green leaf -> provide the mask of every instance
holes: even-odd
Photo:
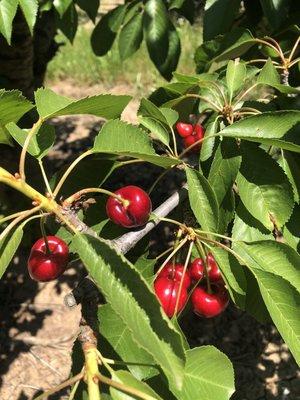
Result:
[[[147,0],[145,6],[143,23],[146,42],[149,54],[151,59],[161,74],[167,79],[171,79],[172,73],[176,68],[178,62],[180,51],[180,41],[176,30],[169,18],[166,7],[163,0]]]
[[[138,112],[138,115],[147,116],[145,117],[150,117],[159,121],[163,124],[168,125],[168,123],[166,118],[161,109],[157,107],[154,103],[149,100],[145,98],[142,98]]]
[[[99,95],[88,97],[78,100],[74,100],[57,94],[49,89],[40,88],[35,93],[35,98],[37,109],[39,114],[44,120],[56,116],[79,114],[89,114],[108,119],[119,117],[122,112],[127,105],[131,98],[130,96],[118,96],[107,94]]]
[[[50,125],[43,124],[38,131],[32,138],[27,149],[27,152],[34,157],[41,160],[48,152],[51,147],[52,147],[55,140],[55,128]],[[28,130],[24,130],[18,127],[15,123],[12,122],[8,124],[7,123],[6,127],[10,134],[19,144],[19,145],[23,147],[25,141],[28,134]]]
[[[159,303],[146,282],[136,270],[132,264],[127,261],[123,255],[119,254],[105,241],[88,236],[76,235],[73,240],[74,246],[85,266],[108,303],[128,327],[138,345],[151,355],[167,377],[172,390],[179,390],[182,384],[184,355],[180,337],[168,319],[163,316]]]
[[[113,44],[116,37],[118,31],[122,23],[127,9],[127,5],[123,4],[118,6],[110,11],[102,17],[96,26],[91,36],[91,42],[92,48],[94,52],[97,56],[102,56],[106,54],[111,48]]]
[[[257,269],[280,276],[286,280],[300,292],[300,255],[292,248],[285,244],[269,240],[249,243],[244,243],[240,242],[235,244],[235,251],[238,252],[251,268],[251,270]]]
[[[58,12],[61,18],[63,16],[71,4],[72,4],[73,0],[54,0],[53,3],[53,4],[55,8]]]
[[[169,136],[169,132],[161,122],[152,118],[153,117],[147,117],[139,116],[139,120],[140,124],[144,126],[146,128],[151,132],[153,137],[158,140],[165,144],[167,147],[169,144],[170,139]]]
[[[138,379],[147,379],[159,373],[158,369],[154,367],[156,366],[152,356],[137,344],[133,337],[130,330],[127,326],[110,305],[106,304],[99,307],[98,311],[99,329],[100,333],[110,344],[123,361],[129,363],[128,366],[129,371]],[[144,365],[138,365],[140,364],[146,364]]]
[[[82,0],[76,0],[76,2],[81,9],[84,10],[92,21],[95,22],[100,3],[100,0],[88,0],[90,1]]]
[[[135,267],[144,278],[151,285],[154,277],[154,267],[158,260],[154,259],[147,259],[145,255],[141,255],[135,263]]]
[[[77,11],[73,2],[72,1],[70,5],[64,13],[61,18],[58,22],[58,27],[70,42],[73,43],[77,30],[78,26],[78,16]]]
[[[242,146],[242,155],[243,155],[241,167],[237,179],[237,184],[240,198],[249,212],[267,228],[271,231],[275,229],[275,226],[280,229],[289,219],[293,209],[294,203],[292,187],[283,171],[276,161],[263,150],[254,145]]]
[[[203,37],[205,41],[212,39],[219,34],[227,32],[231,27],[234,20],[238,12],[240,5],[240,0],[207,0],[205,4],[205,9],[203,23]]]
[[[182,391],[180,395],[180,400],[202,399],[209,400],[228,400],[234,392],[234,371],[231,363],[227,356],[212,346],[203,346],[186,351],[187,358],[185,368],[184,383]]]
[[[20,6],[25,17],[27,23],[29,27],[31,34],[33,33],[33,28],[35,24],[38,11],[38,1],[36,0],[19,0],[19,6]]]
[[[241,163],[242,157],[239,149],[235,141],[225,139],[219,144],[214,157],[209,173],[208,180],[212,188],[215,192],[219,205],[221,204],[228,190],[231,190],[237,176]]]
[[[211,250],[221,270],[223,276],[227,285],[228,290],[233,300],[240,308],[244,309],[245,305],[247,282],[244,270],[245,267],[241,266],[234,256],[225,250],[221,248],[216,247],[212,247]]]
[[[230,103],[234,95],[243,85],[244,81],[246,77],[246,68],[245,64],[240,62],[239,59],[235,59],[235,61],[230,60],[227,66],[226,75],[226,79],[229,96],[230,101]]]
[[[100,132],[95,139],[93,150],[95,152],[108,153],[122,155],[144,160],[166,168],[179,162],[178,160],[169,157],[157,156],[153,148],[149,137],[144,131],[133,125],[117,120],[113,120],[105,123]]]
[[[216,195],[208,182],[205,177],[198,172],[190,168],[186,168],[187,179],[188,185],[188,193],[191,207],[196,218],[204,231],[218,232],[219,211],[218,206]]]
[[[300,157],[298,154],[294,154],[290,152],[281,150],[281,157],[279,161],[279,163],[285,172],[292,186],[294,194],[294,198],[295,202],[299,203],[300,199],[300,182],[299,178],[300,174]]]
[[[270,58],[269,58],[260,72],[257,79],[257,83],[270,86],[278,90],[282,93],[289,94],[298,94],[300,93],[299,89],[294,88],[288,85],[283,85],[280,80],[280,76],[272,62]]]
[[[1,279],[17,250],[21,242],[23,235],[23,225],[21,225],[10,235],[4,237],[4,238],[0,243],[0,279]]]
[[[300,226],[298,221],[300,221],[300,207],[299,205],[295,205],[292,216],[284,228],[283,233],[284,238],[288,245],[292,247],[294,249],[299,253],[300,253]]]
[[[250,31],[240,28],[236,28],[227,33],[223,36],[219,36],[213,40],[205,41],[202,45],[197,48],[195,55],[195,60],[197,67],[197,71],[200,72],[207,71],[212,63],[226,60],[231,59],[235,59],[243,54],[256,43],[255,39],[252,35]]]
[[[144,382],[142,382],[134,377],[127,371],[123,370],[114,371],[112,375],[113,379],[122,383],[130,387],[138,390],[148,396],[147,399],[150,400],[162,400],[162,398],[156,393],[154,391],[151,387]],[[132,396],[116,389],[110,386],[110,391],[111,395],[114,400],[134,400],[138,397]]]
[[[262,223],[253,217],[246,208],[241,201],[236,209],[236,213],[232,230],[232,237],[234,240],[241,241],[250,242],[262,240],[270,240],[274,239],[272,234],[266,229]],[[233,242],[233,248],[235,248],[235,242]]]
[[[0,143],[7,144],[11,144],[11,140],[5,126],[7,124],[10,122],[16,122],[26,113],[34,107],[32,103],[25,98],[19,90],[5,91],[3,88],[0,92]]]
[[[286,343],[298,364],[300,366],[300,297],[298,291],[285,280],[279,276],[261,270],[255,269],[253,272],[258,282],[263,299],[275,325]]]
[[[207,160],[212,156],[215,142],[215,137],[211,137],[213,138],[205,139],[202,143],[200,154],[200,161],[203,162]],[[214,113],[209,119],[208,123],[205,130],[205,138],[207,138],[210,136],[214,135],[218,132],[220,124],[219,123],[218,114]]]
[[[17,11],[19,0],[1,0],[0,3],[0,31],[1,33],[5,38],[7,40],[8,44],[11,44],[12,24]]]
[[[125,60],[135,53],[139,48],[141,44],[143,37],[143,27],[142,23],[143,17],[142,12],[133,16],[122,28],[119,35],[119,43],[118,41],[119,52],[121,60]]]
[[[179,117],[179,116],[178,112],[170,108],[167,108],[164,107],[160,108],[161,113],[163,114],[166,120],[169,127],[173,127],[173,126],[177,121]]]
[[[268,144],[288,150],[300,152],[300,141],[299,136],[296,131],[300,120],[300,111],[278,111],[276,112],[268,112],[258,115],[252,116],[236,122],[220,131],[220,135],[228,137],[234,137],[256,142]]]

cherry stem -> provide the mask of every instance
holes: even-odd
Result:
[[[46,254],[49,255],[51,254],[51,250],[50,249],[48,240],[45,228],[45,217],[42,217],[40,220],[40,227],[42,235],[44,239],[46,250]]]
[[[21,216],[28,211],[30,210],[25,210],[23,211],[17,212],[15,213],[2,218],[1,220],[0,218],[0,225],[4,224],[3,223],[15,218]]]
[[[172,167],[165,170],[159,175],[152,185],[148,191],[149,196],[159,182],[173,167],[172,165]]]
[[[80,373],[76,375],[59,385],[51,389],[37,397],[33,400],[41,400],[47,398],[51,395],[73,384],[82,379],[84,375],[84,371],[81,371]]]
[[[173,249],[172,253],[169,255],[161,266],[156,273],[154,277],[154,281],[156,278],[163,269],[165,266],[172,258],[177,251],[185,245],[188,240],[187,238],[184,238],[178,245],[177,247]]]
[[[49,181],[46,174],[43,164],[42,160],[41,159],[38,161],[39,165],[43,178],[47,191],[52,198],[53,198],[53,194],[50,186]]]
[[[88,150],[82,154],[76,159],[72,162],[63,175],[57,184],[53,192],[54,199],[56,197],[63,185],[69,175],[79,162],[84,158],[92,154],[92,150]]]
[[[14,227],[15,226],[20,222],[26,218],[40,210],[41,206],[37,206],[25,212],[24,212],[16,218],[1,232],[0,237],[0,243],[5,238]]]
[[[172,247],[169,248],[160,254],[156,257],[155,256],[155,260],[158,260],[162,257],[167,254],[171,251],[172,251]]]
[[[175,316],[176,316],[179,304],[180,297],[182,289],[186,271],[191,257],[192,250],[194,243],[193,241],[192,241],[189,246],[189,247],[185,262],[182,276],[180,282],[178,293],[175,306],[174,315]]]
[[[176,239],[175,238],[174,248],[176,248],[180,242],[183,232],[181,228],[179,228],[177,232]],[[176,252],[173,256],[172,260],[173,268],[173,277],[174,279],[175,270],[175,266],[177,259],[178,252],[177,254]]]
[[[200,256],[203,260],[204,267],[207,284],[207,292],[212,295],[212,291],[209,276],[207,262],[207,256],[200,240],[197,237],[196,242],[196,247]]]
[[[79,200],[80,198],[86,194],[91,193],[98,193],[105,194],[111,197],[115,198],[125,206],[123,207],[129,207],[127,206],[131,203],[127,200],[122,198],[121,196],[114,193],[108,190],[100,188],[87,188],[79,191],[75,193],[66,199],[63,203],[63,207],[69,206],[70,205],[74,202]]]
[[[185,225],[175,220],[169,218],[156,216],[155,214],[151,214],[154,216],[154,219],[161,221],[167,222],[177,225],[182,229],[183,228],[185,228]]]
[[[20,157],[19,164],[19,173],[20,177],[24,182],[26,178],[25,171],[25,167],[26,155],[28,147],[32,138],[40,128],[43,122],[44,121],[40,118],[33,126],[29,132],[28,133],[24,142]]]
[[[288,58],[288,60],[290,63],[295,53],[297,48],[300,41],[300,36],[299,36],[296,41],[290,54]]]

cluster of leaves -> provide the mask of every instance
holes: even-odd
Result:
[[[145,1],[133,0],[117,6],[108,12],[99,19],[91,35],[91,43],[94,53],[99,56],[105,55],[117,40],[121,59],[124,60],[133,55],[139,48],[143,40],[145,40],[150,58],[163,77],[169,80],[177,66],[181,51],[180,44],[180,37],[176,28],[176,22],[179,17],[184,18],[193,23],[201,11],[201,5],[196,8],[194,0],[149,0]],[[210,0],[206,1],[203,14],[203,43],[196,52],[196,61],[199,73],[207,69],[213,61],[220,60],[224,40],[228,48],[230,43],[240,42],[239,54],[246,52],[251,46],[251,38],[241,34],[248,27],[259,35],[270,31],[279,32],[283,44],[287,49],[292,30],[295,34],[300,32],[295,24],[300,15],[295,2],[288,0],[280,2],[274,0],[270,1],[265,0],[247,1]],[[0,31],[10,44],[13,20],[19,6],[24,14],[29,27],[32,33],[39,14],[54,9],[56,14],[57,28],[61,30],[69,40],[73,42],[78,26],[78,10],[82,9],[95,24],[99,9],[99,0],[0,0]]]

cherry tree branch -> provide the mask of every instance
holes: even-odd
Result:
[[[111,241],[111,243],[116,249],[118,251],[124,254],[128,252],[145,236],[161,222],[159,218],[168,216],[179,204],[181,202],[187,198],[187,187],[185,184],[181,189],[172,194],[169,198],[153,211],[153,214],[157,217],[147,223],[144,227],[124,234],[118,238]],[[66,295],[64,301],[68,307],[72,307],[78,304],[82,299],[87,291],[85,288],[87,287],[91,290],[95,290],[95,286],[90,276],[87,276],[74,290]],[[64,209],[62,212],[68,219],[71,224],[74,225],[79,232],[91,235],[91,236],[98,237],[96,232],[81,221],[78,217],[75,211],[68,209]]]

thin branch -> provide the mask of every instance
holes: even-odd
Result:
[[[296,51],[300,41],[300,36],[299,36],[296,41],[290,54],[288,58],[288,60],[290,63]]]

